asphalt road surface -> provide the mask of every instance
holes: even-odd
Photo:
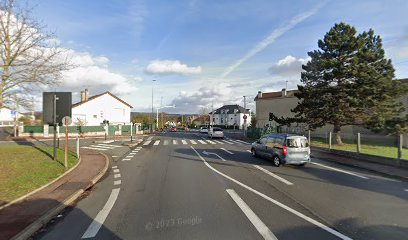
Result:
[[[132,147],[124,146],[120,142],[106,143],[83,142],[80,146],[103,152],[112,158],[109,174],[73,207],[64,212],[37,235],[35,239],[218,239],[408,239],[408,183],[359,170],[333,164],[317,159],[312,159],[313,163],[303,167],[289,166],[273,167],[270,161],[251,157],[249,152],[250,144],[232,139],[207,139],[205,134],[177,132],[165,133],[139,139],[139,145]]]

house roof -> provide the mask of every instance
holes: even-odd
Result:
[[[233,114],[235,109],[238,109],[237,113],[248,113],[249,111],[249,109],[246,110],[242,107],[236,104],[234,105],[225,105],[220,108],[216,109],[214,112],[214,114],[220,114],[221,112],[221,110],[227,110],[228,115],[229,114]],[[208,113],[211,114],[212,114],[212,112]]]
[[[255,101],[259,99],[264,99],[279,98],[283,97],[282,91],[279,91],[275,92],[263,92],[261,97],[260,97],[257,95],[254,99]],[[299,91],[297,90],[288,90],[286,93],[286,97],[295,97],[294,94]]]
[[[111,96],[124,104],[130,107],[130,108],[134,108],[132,106],[124,101],[118,97],[114,95],[108,91],[105,92],[97,95],[95,95],[93,96],[88,98],[88,100],[76,103],[72,105],[72,109],[73,108],[77,107],[85,103],[102,96],[106,94],[107,94]]]

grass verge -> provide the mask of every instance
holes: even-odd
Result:
[[[65,172],[64,165],[64,151],[60,149],[57,149],[57,162],[52,159],[53,147],[20,146],[0,146],[0,205],[5,204],[46,184],[61,175]],[[68,153],[68,167],[70,168],[77,163],[77,157],[72,153]]]
[[[365,154],[385,157],[397,159],[397,147],[384,146],[380,146],[361,144],[361,153]],[[340,146],[341,145],[332,144],[332,149],[339,150],[354,152],[357,152],[356,145],[357,144],[348,143],[344,143],[344,144]],[[328,144],[318,140],[311,140],[311,146],[321,147],[324,148],[328,148]],[[408,160],[408,149],[403,148],[402,151],[402,159],[404,160]]]

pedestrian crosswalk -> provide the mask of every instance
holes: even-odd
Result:
[[[80,148],[87,149],[103,151],[111,150],[117,148],[123,147],[124,146],[109,144],[92,144],[94,145],[84,146]]]
[[[149,146],[170,145],[195,145],[199,144],[206,145],[217,145],[217,144],[221,145],[230,144],[228,145],[241,144],[247,145],[251,144],[240,140],[227,139],[229,140],[223,139],[216,140],[212,139],[211,140],[203,139],[180,139],[164,140],[156,139],[149,138],[151,139],[146,139],[146,141],[142,142],[142,146]]]

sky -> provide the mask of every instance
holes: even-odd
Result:
[[[408,21],[405,21],[408,1],[365,0],[323,1],[311,0],[297,1],[247,0],[182,0],[178,1],[154,0],[69,0],[30,0],[35,6],[33,16],[45,25],[46,29],[55,33],[55,40],[62,47],[68,49],[67,53],[76,67],[64,73],[61,85],[54,87],[55,91],[73,91],[74,102],[79,100],[79,91],[88,88],[91,96],[109,90],[133,106],[132,111],[151,112],[152,88],[154,107],[175,105],[162,111],[181,113],[197,113],[227,104],[245,105],[243,96],[247,96],[247,107],[255,110],[254,98],[258,92],[279,91],[283,88],[295,89],[300,82],[301,65],[308,61],[307,52],[317,49],[317,42],[335,23],[344,22],[353,26],[361,33],[372,28],[382,39],[387,58],[391,59],[395,69],[396,78],[408,78]]]

